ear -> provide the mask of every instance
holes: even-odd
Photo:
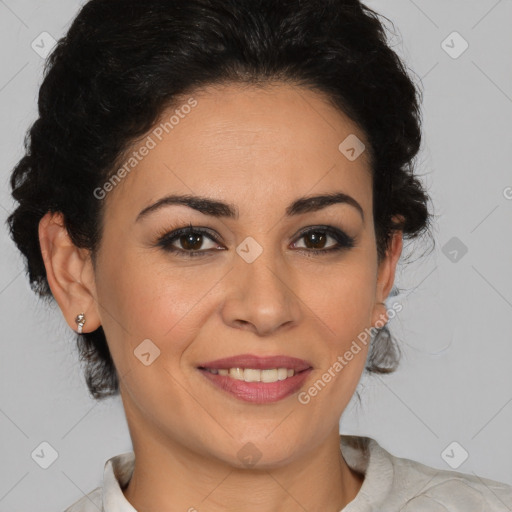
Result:
[[[388,322],[387,308],[383,303],[389,294],[394,283],[396,267],[402,251],[403,243],[403,231],[395,231],[393,235],[385,257],[378,266],[375,304],[372,316],[372,323],[373,327],[378,322],[381,326]]]
[[[96,292],[93,267],[90,257],[90,251],[76,247],[72,242],[65,227],[62,213],[56,213],[48,212],[39,222],[39,240],[48,282],[53,295],[59,306],[69,326],[76,331],[78,327],[74,318],[80,313],[84,313],[86,321],[83,327],[83,333],[94,331],[101,325],[97,307]]]

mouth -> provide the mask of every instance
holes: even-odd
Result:
[[[197,367],[206,378],[218,388],[243,401],[257,403],[266,403],[278,401],[291,395],[300,389],[308,375],[314,369],[308,361],[288,356],[281,356],[261,357],[248,354],[236,356],[203,363]]]

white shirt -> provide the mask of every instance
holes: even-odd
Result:
[[[395,457],[382,448],[375,440],[367,437],[340,435],[340,449],[345,460],[351,468],[365,475],[363,483],[356,497],[339,512],[512,512],[512,486],[504,483],[454,471],[436,469],[408,459]],[[137,512],[124,496],[122,490],[129,482],[134,468],[135,453],[131,451],[113,457],[106,461],[104,468],[103,485],[84,496],[63,512]]]

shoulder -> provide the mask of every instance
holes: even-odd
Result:
[[[476,475],[454,471],[437,469],[409,459],[396,457],[386,452],[392,464],[393,470],[392,489],[390,495],[401,507],[399,512],[415,512],[419,510],[426,512],[488,512],[510,512],[512,508],[512,486],[505,483],[483,478]]]
[[[77,501],[64,510],[64,512],[97,512],[103,510],[102,503],[102,488],[98,487],[86,495],[85,495]]]

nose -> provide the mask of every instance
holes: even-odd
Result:
[[[281,329],[290,328],[299,322],[301,315],[300,300],[293,291],[292,272],[286,268],[286,262],[269,250],[263,250],[260,256],[250,263],[238,255],[235,256],[234,267],[227,276],[226,295],[222,310],[222,316],[225,324],[235,328],[252,331],[261,336],[269,335]]]

